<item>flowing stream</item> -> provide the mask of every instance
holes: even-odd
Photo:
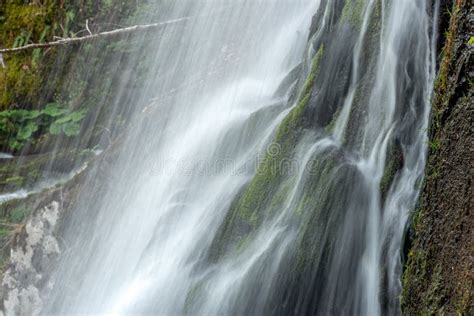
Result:
[[[431,88],[435,72],[436,3],[424,0],[192,0],[158,1],[149,9],[157,22],[191,16],[186,22],[168,25],[153,39],[136,37],[149,52],[146,61],[149,75],[134,100],[147,106],[134,117],[106,174],[92,171],[62,229],[65,248],[52,275],[53,281],[43,314],[152,315],[194,315],[339,314],[368,315],[399,314],[402,239],[410,211],[414,209],[424,171]]]

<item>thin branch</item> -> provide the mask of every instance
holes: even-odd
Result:
[[[41,43],[29,44],[21,47],[13,48],[0,49],[0,54],[9,53],[13,53],[31,49],[46,48],[55,46],[59,46],[93,40],[100,38],[113,36],[121,34],[130,33],[160,27],[171,24],[175,24],[189,20],[192,17],[184,17],[186,18],[181,18],[158,23],[139,25],[117,29],[110,31],[103,32],[95,34],[92,34],[80,37],[70,38],[62,38],[52,42],[45,43]]]
[[[86,26],[85,24],[86,28],[87,32],[88,30],[89,35],[93,35],[93,34],[90,29],[88,23],[88,19],[86,19]]]

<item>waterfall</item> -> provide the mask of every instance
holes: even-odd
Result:
[[[262,315],[273,314],[364,315],[399,314],[400,277],[402,269],[400,250],[406,224],[416,202],[424,170],[431,88],[435,72],[435,4],[424,0],[214,0],[160,1],[150,4],[149,14],[155,22],[191,17],[183,23],[168,25],[153,36],[134,35],[135,44],[146,51],[146,60],[132,60],[130,64],[144,62],[148,73],[132,103],[122,104],[118,95],[116,107],[141,108],[132,112],[129,125],[109,163],[90,171],[78,194],[78,202],[67,213],[61,232],[64,249],[50,276],[51,287],[46,287],[43,314],[166,315]],[[128,73],[121,69],[124,82]]]

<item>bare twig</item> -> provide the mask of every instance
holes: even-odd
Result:
[[[111,31],[101,32],[96,34],[92,34],[88,25],[88,21],[86,21],[86,29],[90,34],[86,36],[78,37],[68,37],[66,38],[54,37],[54,42],[29,44],[21,47],[0,49],[0,55],[3,53],[13,53],[28,50],[30,49],[47,48],[83,42],[100,38],[113,36],[127,33],[131,33],[164,26],[184,22],[196,18],[202,17],[209,18],[210,14],[205,15],[191,16],[169,20],[162,22],[150,24],[138,25],[120,28]],[[216,14],[222,11],[232,8],[235,4],[224,6],[214,11],[212,14]]]
[[[93,34],[90,29],[88,23],[88,19],[86,19],[86,23],[85,24],[87,32],[88,30],[89,35],[93,35]]]
[[[149,29],[161,27],[166,25],[179,23],[191,19],[191,17],[186,17],[158,23],[139,25],[117,29],[110,31],[103,32],[95,34],[92,34],[80,37],[66,38],[61,38],[55,41],[46,43],[41,43],[29,44],[21,47],[13,48],[0,49],[0,54],[9,53],[13,53],[28,50],[30,49],[47,48],[55,46],[59,46],[93,40],[95,39],[113,36],[121,34],[131,33],[139,31],[143,31]]]

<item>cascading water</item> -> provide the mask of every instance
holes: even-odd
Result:
[[[418,195],[417,184],[423,176],[430,94],[434,73],[434,5],[428,1],[350,0],[183,1],[168,3],[165,11],[157,4],[156,19],[168,20],[190,16],[184,23],[166,26],[155,42],[143,44],[149,52],[147,62],[150,74],[136,98],[137,104],[150,104],[134,116],[114,160],[100,180],[93,171],[79,194],[79,203],[69,213],[61,234],[67,247],[51,276],[54,284],[43,309],[44,314],[180,315],[271,314],[350,314],[363,315],[398,314],[401,266],[399,254],[404,228]]]

